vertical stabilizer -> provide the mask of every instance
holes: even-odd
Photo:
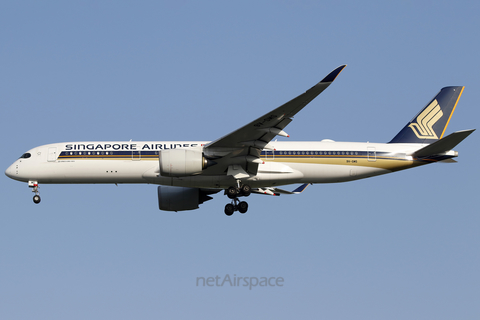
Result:
[[[444,87],[389,143],[415,143],[430,144],[442,138],[457,104],[460,98],[464,88],[463,86]]]

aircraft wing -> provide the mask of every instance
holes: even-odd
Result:
[[[299,194],[303,192],[310,184],[311,183],[305,183],[298,187],[294,190],[293,191],[289,191],[278,188],[273,187],[261,188],[252,189],[252,193],[255,193],[268,195],[279,196],[282,194]]]
[[[283,130],[292,120],[293,116],[301,110],[309,103],[329,86],[347,65],[341,65],[331,72],[323,79],[304,93],[286,103],[227,135],[208,144],[204,148],[204,155],[214,160],[218,164],[204,170],[203,174],[217,174],[221,172],[225,172],[230,165],[240,165],[243,170],[251,174],[256,174],[260,159],[260,154],[263,149],[270,149],[269,143],[276,135],[288,136]]]

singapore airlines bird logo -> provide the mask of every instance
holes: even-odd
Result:
[[[415,134],[419,139],[439,139],[432,127],[443,115],[443,113],[436,99],[424,110],[424,111],[420,113],[416,119],[416,123],[411,123],[409,126]]]

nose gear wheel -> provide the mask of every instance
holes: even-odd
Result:
[[[39,188],[38,183],[34,183],[32,189],[33,187],[32,192],[36,193],[35,194],[33,197],[33,201],[35,204],[39,204],[41,200],[38,189]]]

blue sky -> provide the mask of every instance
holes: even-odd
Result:
[[[227,217],[222,213],[227,198],[220,194],[194,211],[175,214],[158,210],[155,185],[41,185],[42,204],[34,206],[30,188],[4,176],[0,181],[2,204],[0,230],[0,318],[5,319],[156,319],[160,318],[259,319],[478,319],[480,312],[478,181],[479,136],[477,131],[455,148],[459,153],[458,164],[437,164],[355,182],[312,186],[299,196],[249,196],[249,213]],[[480,28],[477,15],[480,5],[472,1],[404,1],[397,3],[381,1],[279,1],[205,2],[105,1],[100,2],[25,1],[0,4],[0,90],[2,150],[1,166],[4,170],[24,152],[38,145],[63,141],[120,140],[215,140],[305,91],[340,64],[348,64],[335,83],[304,109],[286,129],[292,140],[389,141],[443,86],[462,85],[466,87],[447,132],[479,127],[480,112],[478,107]],[[196,277],[225,276],[284,277],[284,287],[196,287]]]

